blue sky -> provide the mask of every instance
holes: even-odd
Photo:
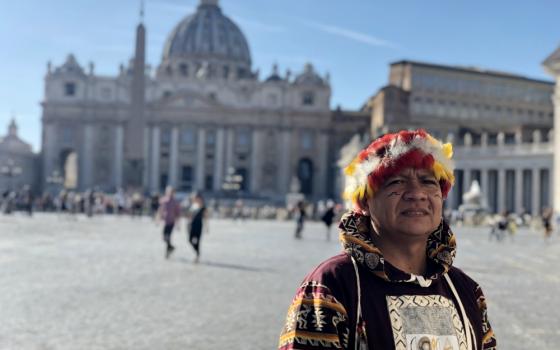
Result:
[[[321,74],[331,73],[332,105],[352,109],[359,108],[365,100],[387,82],[388,63],[403,59],[415,60],[453,65],[470,66],[515,73],[535,78],[551,80],[542,70],[541,63],[560,43],[560,30],[556,17],[560,10],[560,2],[551,0],[522,1],[488,0],[453,1],[443,0],[422,1],[332,0],[220,0],[223,12],[237,23],[248,39],[253,61],[253,69],[260,69],[262,78],[267,76],[273,63],[277,63],[282,72],[289,68],[294,72],[301,71],[305,62],[310,61]],[[59,66],[71,51],[84,67],[92,60],[99,75],[116,75],[120,63],[127,62],[133,53],[135,27],[139,19],[139,0],[48,0],[4,1],[0,15],[0,135],[4,135],[12,114],[16,116],[20,129],[20,135],[38,151],[40,142],[43,83],[47,60]],[[146,0],[147,53],[149,65],[158,66],[165,38],[181,19],[195,10],[199,0]]]

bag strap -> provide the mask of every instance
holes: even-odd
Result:
[[[466,338],[467,338],[467,350],[477,350],[477,346],[476,337],[472,326],[467,316],[463,305],[456,289],[451,279],[447,273],[443,274],[459,306],[460,310],[463,320]]]
[[[358,350],[359,342],[359,333],[358,335],[359,325],[360,319],[362,318],[361,305],[361,294],[360,277],[358,268],[357,263],[352,255],[351,258],[353,265],[356,277],[357,291],[357,312],[355,328],[355,350]]]

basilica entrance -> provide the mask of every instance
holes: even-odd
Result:
[[[63,178],[63,184],[64,188],[69,189],[76,189],[78,186],[78,156],[76,151],[72,149],[64,149],[59,156],[59,166],[62,170]]]
[[[312,195],[313,191],[313,165],[312,161],[308,158],[301,158],[298,164],[298,169],[297,173],[300,184],[300,192],[306,195]]]

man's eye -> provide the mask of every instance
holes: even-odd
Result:
[[[397,185],[403,183],[404,181],[400,179],[396,179],[394,180],[390,180],[387,184],[387,186]]]
[[[425,184],[432,185],[439,185],[439,183],[435,180],[431,179],[427,179],[423,181]]]

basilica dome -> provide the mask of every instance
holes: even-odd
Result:
[[[174,29],[168,37],[163,50],[162,61],[184,60],[189,61],[212,61],[216,60],[235,64],[250,68],[251,64],[251,57],[247,40],[237,25],[222,13],[217,0],[201,0],[195,13],[184,18]]]

